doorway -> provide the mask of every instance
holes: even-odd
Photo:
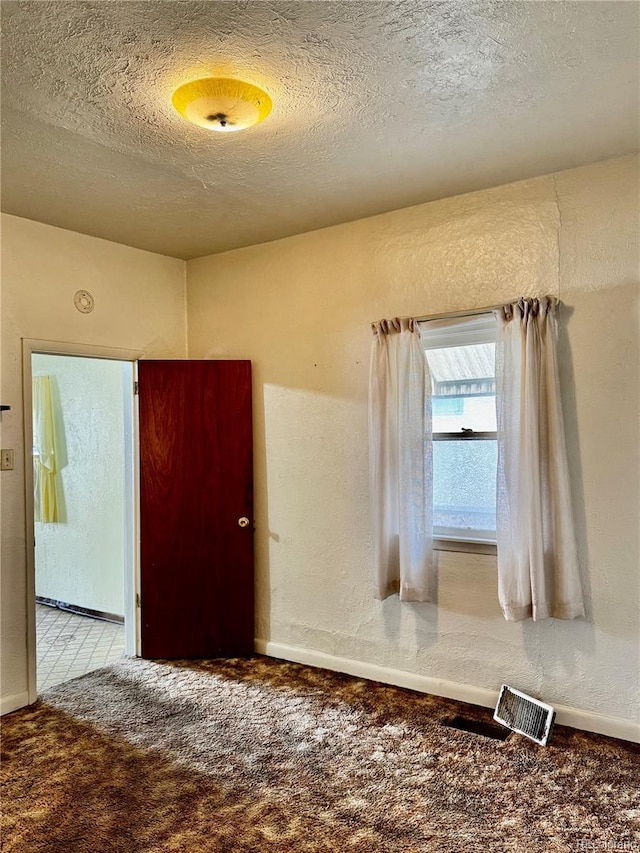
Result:
[[[27,470],[31,475],[30,497],[33,509],[33,561],[30,570],[30,697],[60,683],[112,663],[123,655],[137,654],[135,512],[134,375],[137,367],[131,356],[124,359],[100,354],[55,352],[32,341],[29,354],[25,353],[25,400],[31,402],[30,431],[27,427]]]
[[[124,414],[124,594],[125,654],[154,658],[201,658],[252,654],[254,646],[252,404],[251,363],[245,360],[144,360],[141,352],[77,344],[23,340],[23,366],[25,433],[25,473],[27,518],[35,519],[36,496],[33,460],[33,354],[120,361],[129,372],[123,384]],[[37,700],[36,571],[35,522],[27,525],[28,704]],[[112,455],[111,465],[123,464]]]

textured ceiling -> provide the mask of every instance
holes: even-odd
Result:
[[[171,2],[103,0],[99,2],[16,2],[2,1],[2,207],[7,212],[161,253],[188,258],[265,241],[398,208],[629,153],[638,148],[638,2],[348,2]],[[242,78],[266,88],[274,100],[273,112],[265,122],[240,134],[218,134],[189,125],[170,107],[171,92],[181,82],[211,73]]]

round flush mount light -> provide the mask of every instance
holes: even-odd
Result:
[[[203,128],[220,132],[229,132],[241,130],[257,124],[268,116],[272,107],[272,101],[268,94],[256,86],[236,79],[211,77],[195,80],[181,85],[173,94],[172,103],[176,110],[187,120]]]

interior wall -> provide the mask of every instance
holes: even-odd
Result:
[[[1,633],[0,642],[3,710],[17,706],[27,690],[27,652],[26,571],[22,363],[21,338],[41,339],[137,350],[146,356],[182,358],[186,356],[185,297],[185,265],[182,261],[8,215],[2,215],[2,403],[12,408],[2,415],[2,447],[14,449],[14,470],[1,473],[2,571]],[[78,289],[91,291],[96,301],[92,314],[78,313],[72,299]]]
[[[124,384],[129,394],[133,395],[133,367],[130,363],[101,359],[34,354],[32,358],[32,376],[50,376],[57,452],[56,484],[58,499],[58,521],[53,523],[35,522],[36,595],[49,599],[120,616],[124,616],[125,508],[125,429]]]
[[[190,261],[187,265],[190,358],[252,358],[254,372],[256,508],[257,636],[290,648],[307,649],[492,691],[504,681],[556,704],[626,721],[638,721],[639,670],[638,479],[638,159],[624,158],[419,206],[270,243]],[[560,297],[564,303],[560,348],[574,503],[588,616],[586,620],[507,623],[497,602],[495,556],[438,553],[439,596],[437,605],[373,600],[370,581],[371,547],[368,500],[367,388],[371,322],[386,317],[456,311],[544,293]]]

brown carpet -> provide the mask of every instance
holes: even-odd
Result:
[[[127,660],[50,690],[38,704],[5,717],[3,729],[3,850],[7,853],[139,853],[179,851],[186,853],[402,853],[487,851],[640,850],[639,747],[630,744],[557,726],[546,749],[512,733],[504,743],[442,725],[456,714],[491,720],[491,711],[320,670],[259,657],[250,660],[166,663]]]

